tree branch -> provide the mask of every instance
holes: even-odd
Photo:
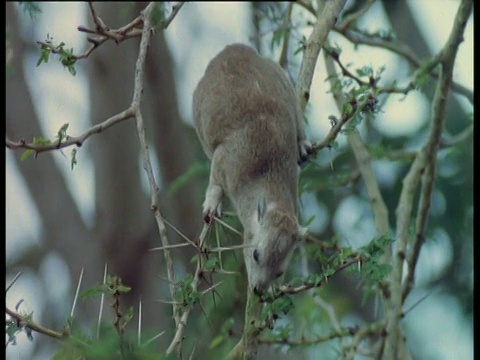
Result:
[[[77,27],[78,31],[84,32],[101,36],[98,38],[88,38],[88,41],[93,44],[84,53],[77,55],[71,54],[70,59],[77,60],[87,58],[93,51],[108,40],[113,40],[118,43],[131,38],[142,36],[144,30],[135,28],[143,22],[143,17],[140,15],[128,24],[118,29],[109,29],[97,14],[91,1],[88,4],[92,18],[96,26],[95,31],[82,26]],[[80,147],[91,135],[100,133],[118,123],[128,119],[134,116],[134,109],[131,107],[115,115],[101,123],[94,126],[89,129],[81,135],[76,137],[69,136],[63,141],[57,141],[50,144],[41,144],[29,143],[24,139],[17,141],[13,141],[6,138],[6,147],[13,150],[22,148],[35,151],[36,155],[42,152],[56,150],[74,145]],[[172,12],[162,23],[161,28],[166,29],[173,20],[185,2],[180,2],[172,6]],[[44,48],[48,48],[55,54],[61,53],[61,49],[50,42],[38,41],[36,42]]]
[[[184,308],[181,317],[178,322],[176,328],[175,334],[166,352],[168,356],[174,351],[180,352],[181,348],[180,346],[183,339],[183,335],[186,328],[191,308],[191,306],[187,306],[189,307]],[[197,291],[203,272],[202,260],[203,252],[208,232],[210,226],[205,224],[199,237],[199,245],[200,251],[197,255],[197,265],[191,286],[192,291]]]
[[[354,44],[359,45],[366,45],[385,49],[404,57],[413,67],[422,67],[422,62],[407,45],[397,40],[393,41],[389,40],[389,41],[382,39],[366,36],[360,32],[349,29],[340,25],[333,28],[333,30],[339,33]],[[473,105],[473,91],[462,85],[456,82],[452,82],[452,90],[466,97]],[[432,78],[437,79],[440,77],[437,71],[428,72]]]
[[[95,134],[98,134],[121,122],[130,118],[134,117],[134,112],[131,106],[129,108],[92,127],[79,136],[75,137],[69,136],[66,137],[65,141],[59,142],[57,141],[50,144],[42,145],[33,143],[28,143],[23,139],[16,142],[6,139],[6,147],[10,149],[17,149],[21,148],[35,151],[37,154],[42,152],[61,149],[74,145],[81,147],[86,140],[91,136]]]
[[[52,330],[30,320],[30,316],[20,314],[6,307],[6,313],[10,316],[17,322],[17,326],[19,327],[23,326],[42,334],[59,340],[63,340],[69,335],[66,333],[60,332]]]
[[[138,134],[142,151],[143,163],[144,170],[146,171],[150,187],[151,199],[151,206],[158,228],[162,244],[164,247],[163,251],[166,263],[167,273],[171,297],[175,299],[174,274],[173,261],[171,256],[165,223],[164,222],[160,210],[158,193],[159,189],[156,183],[154,174],[150,158],[148,145],[146,140],[144,123],[141,108],[141,104],[143,93],[143,88],[145,61],[153,28],[151,22],[151,14],[156,3],[152,2],[142,11],[141,16],[144,23],[140,45],[139,52],[136,64],[135,73],[134,92],[131,107],[135,115]],[[173,317],[177,327],[179,323],[179,315],[178,304],[173,301]]]
[[[387,40],[376,37],[368,36],[364,33],[358,30],[353,30],[348,27],[352,22],[350,17],[347,17],[341,24],[337,24],[331,29],[340,34],[356,45],[364,45],[386,49],[403,57],[414,67],[422,67],[422,62],[410,48],[409,46],[404,43],[397,40],[393,41],[391,39]],[[473,91],[462,85],[454,81],[452,81],[451,89],[459,94],[465,96],[473,105]],[[304,1],[297,1],[296,3],[303,7],[312,14],[316,16],[316,12],[311,4]],[[434,71],[428,73],[435,79],[439,78],[438,72]],[[361,14],[363,9],[368,10],[368,4],[358,12]],[[351,16],[355,19],[357,12]]]
[[[459,45],[463,39],[463,33],[474,3],[470,0],[463,0],[460,4],[450,36],[440,54],[440,75],[432,105],[432,119],[428,138],[424,146],[415,159],[408,173],[404,179],[401,193],[396,213],[397,219],[396,230],[396,237],[392,272],[390,278],[390,284],[391,300],[387,315],[388,320],[386,341],[383,355],[386,360],[393,360],[398,358],[398,345],[401,340],[399,336],[399,324],[402,313],[402,275],[410,229],[412,207],[415,194],[419,180],[429,166],[432,166],[431,172],[436,161],[436,155],[440,142],[440,136],[444,127],[447,94],[452,82],[453,66]],[[430,185],[423,185],[424,198],[422,207],[428,207],[426,201],[430,202],[428,191]],[[425,181],[433,181],[434,177],[429,176]],[[421,218],[417,218],[420,223],[425,222]]]
[[[93,6],[92,2],[88,2],[88,4],[92,19],[95,25],[95,30],[81,25],[77,27],[78,31],[87,33],[97,36],[86,38],[92,44],[86,51],[77,55],[73,54],[69,57],[73,60],[87,59],[92,52],[109,40],[113,40],[118,44],[129,39],[139,37],[142,35],[142,29],[136,28],[142,24],[142,17],[139,16],[123,27],[116,29],[112,29],[108,28],[101,18],[97,14]],[[185,2],[178,2],[172,6],[172,12],[166,19],[162,20],[160,27],[162,29],[166,29],[174,19]],[[36,41],[43,48],[48,48],[55,54],[61,53],[60,48],[48,41]]]
[[[319,53],[326,40],[328,34],[335,24],[342,9],[346,2],[346,0],[334,0],[325,3],[323,11],[317,13],[317,20],[311,33],[308,39],[304,45],[304,52],[296,87],[297,97],[303,113],[310,96],[310,89]]]

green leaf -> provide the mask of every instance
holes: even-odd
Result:
[[[59,141],[60,144],[63,140],[63,139],[67,137],[67,130],[70,124],[66,123],[58,130],[57,134],[57,138]]]
[[[338,123],[338,119],[337,117],[333,115],[329,115],[328,118],[330,121],[331,126],[333,127]]]
[[[43,48],[36,66],[38,67],[42,62],[48,63],[49,57],[51,51],[50,48],[45,48],[47,47]]]
[[[271,43],[271,49],[274,50],[276,46],[277,47],[280,46],[282,39],[284,35],[284,30],[282,29],[278,29],[274,30]]]
[[[356,71],[357,75],[361,77],[366,76],[366,77],[373,76],[373,71],[372,67],[366,66],[363,67],[359,69],[356,69]]]
[[[71,170],[73,171],[75,165],[77,165],[77,158],[76,160],[77,149],[75,148],[73,148],[71,152]]]
[[[74,66],[68,66],[68,70],[72,76],[75,76],[76,74],[76,70]]]
[[[128,308],[126,312],[123,316],[124,325],[125,325],[133,318],[134,312],[133,306],[132,306]]]
[[[225,338],[224,335],[218,335],[212,340],[209,346],[209,349],[213,349],[217,347],[223,342]]]
[[[33,141],[34,145],[41,145],[39,146],[46,145],[50,145],[51,143],[51,141],[42,137],[36,138],[34,136]]]
[[[311,224],[314,220],[316,216],[315,214],[311,216],[306,220],[305,225],[307,227],[311,225]]]
[[[205,270],[212,270],[219,266],[219,262],[218,258],[214,257],[212,257],[206,261],[204,265]]]
[[[105,292],[103,287],[104,286],[100,285],[95,286],[95,287],[87,289],[80,293],[80,299],[84,300],[85,299],[89,297],[92,297],[97,295],[102,294]]]
[[[123,284],[118,284],[117,289],[118,292],[122,293],[126,293],[131,291],[131,287]]]
[[[29,149],[27,150],[23,153],[21,157],[21,161],[24,161],[34,154],[36,152],[33,150]]]

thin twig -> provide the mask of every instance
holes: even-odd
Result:
[[[151,201],[151,208],[154,214],[159,231],[162,244],[166,248],[163,250],[166,263],[167,274],[169,281],[170,294],[173,300],[175,296],[173,259],[168,248],[169,244],[165,223],[161,214],[159,203],[158,190],[150,158],[149,149],[146,139],[145,132],[145,127],[141,110],[141,103],[144,86],[144,75],[145,61],[152,33],[151,15],[155,5],[155,2],[150,2],[141,14],[144,24],[135,71],[134,92],[131,107],[134,113],[142,152],[144,170],[146,171],[150,187]],[[173,308],[173,317],[177,327],[179,324],[179,319],[178,308],[174,303]]]
[[[341,28],[347,28],[360,18],[362,16],[370,10],[370,9],[375,2],[375,0],[369,0],[363,4],[356,12],[350,14],[344,18],[343,19],[341,26]]]
[[[29,319],[30,316],[23,315],[16,312],[6,307],[6,313],[18,322],[19,326],[24,326],[44,335],[61,340],[63,340],[67,335],[67,333],[57,332],[59,331],[52,330],[41,325],[36,323]]]
[[[57,143],[53,143],[45,145],[39,145],[32,143],[28,143],[23,139],[17,142],[6,139],[6,147],[12,149],[16,149],[20,148],[33,150],[37,153],[48,151],[61,149],[67,147],[74,145],[80,148],[86,140],[91,136],[102,132],[117,124],[134,116],[133,108],[129,108],[113,116],[101,123],[93,126],[81,135],[76,137],[68,136],[64,141],[59,144]]]

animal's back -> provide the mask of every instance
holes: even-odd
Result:
[[[286,156],[278,152],[288,150],[288,154],[295,154],[297,139],[295,121],[299,115],[294,90],[282,68],[274,62],[259,56],[255,50],[245,45],[236,44],[228,46],[215,57],[210,63],[194,94],[194,119],[199,136],[205,151],[210,158],[219,143],[232,142],[235,148],[235,159],[240,162],[243,156],[252,159],[252,155],[261,154],[268,158],[274,156]]]
[[[229,195],[244,229],[244,242],[250,246],[244,248],[244,255],[250,287],[257,292],[262,292],[285,271],[293,249],[298,240],[298,222],[296,214],[298,175],[297,159],[306,152],[307,143],[300,111],[293,87],[282,68],[277,64],[258,55],[255,50],[244,45],[237,44],[226,47],[210,62],[194,93],[193,102],[195,127],[205,152],[211,159],[210,177],[203,206],[204,219],[209,223],[213,216],[221,215],[221,203],[224,195]]]

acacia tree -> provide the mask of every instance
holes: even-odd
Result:
[[[314,72],[323,52],[331,94],[339,108],[329,118],[331,129],[322,139],[314,139],[311,157],[301,165],[300,193],[324,205],[332,215],[339,200],[350,194],[369,201],[368,216],[375,224],[375,236],[362,247],[349,246],[330,225],[320,233],[308,232],[298,248],[285,283],[259,298],[248,291],[239,250],[241,228],[233,213],[200,228],[199,204],[202,196],[198,182],[199,178],[205,187],[209,164],[199,155],[197,164],[192,156],[199,148],[191,129],[182,124],[175,95],[172,62],[162,33],[185,5],[179,2],[170,9],[153,3],[136,5],[124,13],[112,11],[112,5],[87,3],[92,26],[80,26],[90,45],[78,54],[56,39],[39,40],[39,64],[55,57],[73,75],[80,62],[91,63],[92,126],[79,136],[68,133],[68,126],[61,127],[55,140],[42,136],[38,123],[17,120],[37,119],[21,68],[12,63],[13,71],[7,78],[7,148],[24,158],[35,154],[35,161],[23,162],[19,166],[39,209],[46,230],[47,248],[33,250],[42,253],[54,248],[69,266],[72,275],[82,273],[83,297],[89,299],[99,294],[100,301],[91,308],[77,303],[75,317],[63,316],[63,330],[42,325],[19,307],[7,310],[9,343],[20,332],[38,332],[59,340],[58,357],[186,357],[190,353],[222,358],[254,358],[256,354],[285,349],[298,355],[309,346],[334,342],[338,357],[353,359],[356,353],[384,359],[411,358],[407,334],[400,320],[408,314],[406,302],[414,286],[419,254],[431,229],[444,219],[429,219],[434,189],[449,192],[452,180],[438,175],[438,168],[452,162],[442,151],[472,160],[472,123],[467,116],[456,121],[453,137],[447,138],[448,99],[453,91],[473,103],[473,92],[454,81],[453,66],[473,4],[471,0],[461,0],[449,37],[440,52],[422,60],[392,31],[367,32],[358,25],[375,2],[355,2],[345,9],[345,0],[254,5],[254,20],[257,30],[257,47],[261,48],[267,33],[271,48],[280,52],[279,62],[294,77],[298,100],[307,117]],[[408,94],[433,85],[430,117],[419,133],[417,149],[408,152],[403,138],[387,139],[375,130],[374,122],[387,98],[393,94]],[[72,168],[86,145],[93,156],[96,174],[96,221],[93,230],[86,226],[50,154],[72,148]],[[346,64],[341,49],[331,39],[334,33],[357,45],[383,48],[408,61],[411,66],[411,81],[383,79],[384,68],[374,69],[366,64]],[[376,160],[399,163],[402,171],[393,190],[381,184],[373,169]],[[78,324],[92,322],[105,297],[111,300],[113,321],[101,316],[95,337]],[[12,5],[7,5],[12,37],[6,47],[21,57],[24,52]],[[335,303],[342,292],[361,319],[354,327],[343,322],[339,312],[347,311]],[[459,224],[457,219],[445,224],[448,232],[469,234],[469,224]],[[12,272],[25,266],[40,267],[27,256],[8,268]],[[305,209],[301,216],[307,229],[317,215]],[[60,223],[49,216],[60,203],[65,210]],[[326,164],[321,158],[326,151],[335,151],[335,159]],[[159,160],[160,174],[156,174],[152,165],[153,148]],[[148,179],[149,196],[141,192],[141,176]],[[163,255],[163,261],[144,255],[152,250]],[[375,313],[370,310],[376,298],[383,310]],[[460,186],[469,186],[472,174],[470,169]],[[170,188],[171,192],[159,191],[159,178]],[[135,172],[139,153],[144,173]],[[346,188],[346,193],[332,196],[333,189]],[[361,283],[361,291],[354,292],[352,282]],[[462,203],[462,213],[466,212],[472,200]],[[165,304],[151,304],[153,298],[161,298]],[[131,338],[134,326],[138,330],[136,339]],[[166,281],[151,280],[160,274]],[[341,137],[347,140],[347,146],[340,145]],[[13,287],[18,275],[9,284],[7,290]],[[297,69],[291,59],[300,59]],[[137,326],[128,323],[134,316]],[[302,13],[304,21],[294,20]],[[76,305],[78,294],[71,294]],[[69,241],[60,240],[68,234]]]

